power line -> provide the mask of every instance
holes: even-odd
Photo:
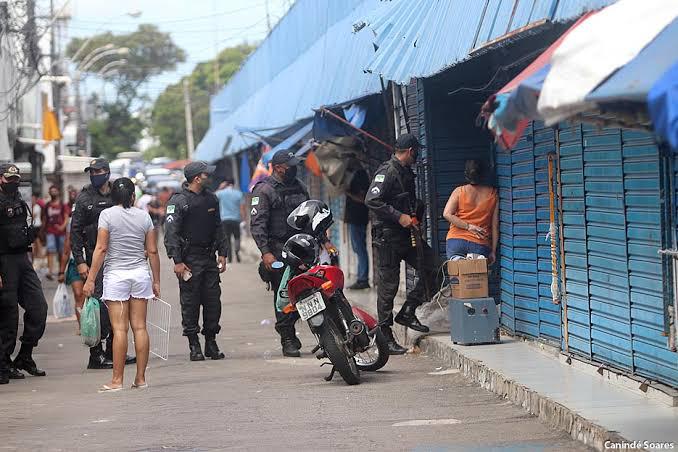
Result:
[[[154,21],[154,23],[179,23],[212,19],[216,16],[223,16],[233,14],[240,12],[249,10],[253,8],[259,7],[265,5],[265,3],[261,3],[246,7],[214,14],[204,15],[200,16],[196,16],[189,18],[180,19],[160,20]],[[86,23],[99,24],[107,24],[110,22],[98,21],[94,21],[79,19],[74,19],[74,21]],[[127,24],[134,25],[134,22],[122,23]]]

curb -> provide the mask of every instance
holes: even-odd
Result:
[[[632,443],[614,431],[610,431],[584,418],[569,408],[546,397],[515,381],[506,378],[499,372],[489,368],[480,361],[468,357],[447,345],[440,339],[434,337],[420,336],[413,341],[408,335],[405,327],[398,325],[394,329],[397,335],[408,345],[420,350],[420,352],[459,370],[462,375],[483,388],[496,394],[522,408],[545,424],[552,428],[564,431],[572,438],[600,452],[610,450],[605,448],[605,443],[609,441],[617,444]],[[636,448],[622,447],[614,450],[627,451],[645,450]]]

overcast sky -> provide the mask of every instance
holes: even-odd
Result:
[[[187,60],[177,68],[175,72],[165,74],[150,81],[146,89],[149,95],[154,98],[169,84],[173,83],[192,71],[196,64],[214,57],[216,50],[239,44],[245,41],[252,42],[263,40],[267,33],[266,6],[267,2],[272,27],[286,12],[294,0],[219,0],[70,0],[72,17],[68,27],[68,37],[85,37],[108,30],[123,33],[132,31],[141,23],[155,23],[162,31],[170,33],[175,43],[186,52]],[[38,7],[45,13],[49,7],[49,0],[39,0]],[[135,20],[125,14],[140,10],[141,16]],[[64,4],[64,0],[56,0],[54,5],[57,9]]]

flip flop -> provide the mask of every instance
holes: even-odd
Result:
[[[138,385],[135,383],[133,383],[131,387],[131,389],[144,389],[148,388],[148,384],[146,383],[139,385]]]
[[[100,393],[111,392],[115,392],[120,391],[124,388],[121,387],[117,388],[110,387],[109,385],[104,385],[100,387],[98,391]]]

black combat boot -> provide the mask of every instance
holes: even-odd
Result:
[[[300,349],[296,347],[294,339],[290,338],[281,339],[282,350],[283,356],[290,357],[300,357],[301,355]]]
[[[10,382],[9,371],[5,369],[0,369],[0,385],[7,384]]]
[[[204,361],[205,357],[202,352],[200,343],[197,335],[188,336],[190,353],[190,361]]]
[[[419,332],[425,333],[429,333],[429,328],[426,326],[420,323],[415,314],[416,307],[411,305],[405,304],[395,318],[395,322],[402,325]]]
[[[100,370],[103,369],[113,369],[113,361],[109,360],[104,356],[103,352],[100,353],[90,354],[90,356],[87,368],[90,369]]]
[[[16,368],[11,364],[7,373],[10,379],[25,379],[25,375]]]
[[[216,342],[215,337],[205,337],[205,350],[204,355],[212,359],[213,360],[217,360],[224,359],[225,355],[220,351]]]
[[[389,353],[391,355],[401,355],[406,353],[407,349],[398,344],[395,339],[392,332],[391,328],[388,326],[381,326],[381,330],[387,341]]]
[[[112,351],[112,344],[107,346],[107,349],[104,355],[106,359],[111,361],[113,360]],[[134,356],[126,355],[125,361],[125,365],[136,364],[136,357]]]
[[[13,366],[17,372],[22,376],[17,378],[23,378],[23,374],[17,371],[19,370],[23,370],[33,376],[46,376],[46,372],[43,370],[38,368],[35,362],[32,358],[32,353],[33,347],[25,344],[22,344],[21,348],[18,354],[13,363]]]

